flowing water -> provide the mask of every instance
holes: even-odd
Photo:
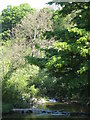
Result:
[[[89,116],[82,114],[83,115],[77,114],[75,114],[71,116],[71,115],[65,113],[89,113],[89,109],[86,107],[76,104],[70,104],[64,103],[54,102],[56,103],[52,102],[49,102],[44,104],[36,106],[38,110],[39,109],[44,111],[41,113],[36,114],[34,113],[18,114],[19,113],[15,114],[17,113],[12,114],[8,114],[3,116],[2,120],[10,120],[8,119],[13,120],[26,120],[30,119],[31,120],[33,117],[33,120],[37,120],[41,118],[41,120],[48,118],[48,120],[52,120],[54,117],[54,120],[60,119],[61,120],[75,120],[73,119],[78,120],[82,120],[80,119],[84,120],[88,120],[90,119]],[[48,113],[51,111],[53,111],[53,113]],[[61,114],[64,113],[66,114]]]

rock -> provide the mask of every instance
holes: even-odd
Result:
[[[28,111],[25,112],[27,113],[33,113],[32,110],[28,110]]]
[[[24,111],[20,112],[23,114],[24,114]]]
[[[49,102],[57,102],[55,98],[51,99],[46,100]]]
[[[40,109],[32,109],[33,113],[37,114],[41,114],[42,112],[42,110]]]
[[[46,113],[52,113],[52,111],[50,110],[46,110]]]
[[[42,113],[46,113],[46,111],[42,111]]]
[[[90,107],[90,102],[88,102],[87,105],[87,107]]]
[[[39,100],[36,102],[39,104],[44,104],[46,102],[43,98]]]

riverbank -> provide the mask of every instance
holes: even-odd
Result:
[[[25,118],[29,116],[29,118],[38,118],[38,117],[42,118],[46,118],[50,117],[48,118],[59,117],[63,117],[68,118],[66,117],[70,118],[68,117],[73,118],[77,118],[75,117],[80,118],[86,118],[90,117],[90,114],[87,108],[83,106],[81,106],[77,104],[69,104],[58,102],[47,102],[43,104],[39,104],[38,106],[31,108],[16,108],[12,109],[11,113],[7,114],[3,114],[3,118],[6,117],[4,118],[8,117],[11,118],[16,117],[16,119],[18,115],[18,117],[22,116],[20,117],[24,116]]]
[[[62,105],[63,107],[64,104],[69,107],[73,105],[76,106],[74,105],[78,106],[82,106],[83,108],[90,109],[90,106],[87,106],[87,104],[82,104],[78,101],[74,100],[69,100],[63,99],[62,102],[57,101],[57,99],[47,99],[43,98],[37,99],[38,98],[34,98],[30,101],[33,101],[31,103],[27,103],[27,104],[24,103],[20,105],[15,107],[11,104],[5,103],[3,103],[2,108],[3,108],[2,111],[3,114],[7,114],[12,113],[12,109],[17,109],[17,108],[21,109],[30,108],[28,109],[32,108],[36,108],[38,106],[51,105],[57,103],[55,104],[59,105],[60,109]]]

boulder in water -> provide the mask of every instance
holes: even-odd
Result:
[[[55,98],[51,99],[48,99],[48,102],[57,102]]]

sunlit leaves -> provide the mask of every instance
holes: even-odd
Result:
[[[88,49],[85,48],[81,48],[80,52],[81,56],[82,56],[86,57],[88,53]]]
[[[73,32],[75,34],[76,33],[78,35],[82,36],[86,34],[86,31],[83,29],[79,29],[76,27],[75,27],[71,29],[68,29],[69,32]]]
[[[70,50],[70,46],[65,42],[58,42],[54,43],[55,50],[56,48],[58,50],[58,52],[61,51]]]
[[[0,76],[2,79],[3,81],[3,79],[8,72],[11,65],[10,60],[6,59],[8,60],[1,60],[0,63]]]
[[[38,88],[35,88],[35,85],[33,85],[29,88],[30,94],[31,97],[36,97],[36,96],[38,92]]]
[[[3,32],[2,37],[3,40],[7,40],[9,37],[10,39],[10,37],[12,34],[12,28],[16,26],[17,23],[20,23],[21,19],[25,16],[26,16],[27,13],[32,13],[36,10],[34,9],[33,9],[28,5],[30,4],[21,4],[20,6],[16,6],[12,7],[11,5],[7,6],[7,8],[2,11],[2,16],[1,14],[2,20],[2,34]],[[10,30],[10,32],[7,31]]]
[[[83,63],[80,68],[80,70],[77,70],[78,75],[79,74],[82,74],[88,70],[88,64],[87,63]]]

